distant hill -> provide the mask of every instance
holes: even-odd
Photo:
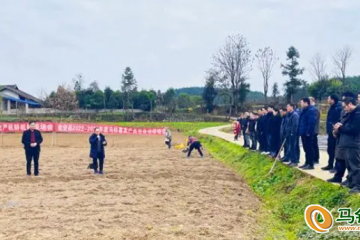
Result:
[[[202,96],[204,89],[204,87],[188,87],[184,88],[174,89],[177,96],[182,93],[186,93],[186,94],[198,96]],[[248,94],[247,99],[249,101],[253,101],[262,100],[264,99],[264,95],[262,92],[256,91],[252,91]]]

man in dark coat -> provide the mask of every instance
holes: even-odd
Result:
[[[257,138],[259,145],[259,152],[262,152],[264,147],[263,139],[262,135],[263,117],[263,112],[260,108],[260,110],[258,110],[258,117],[256,127]]]
[[[276,108],[273,109],[273,113],[272,124],[270,129],[271,141],[271,151],[270,155],[273,157],[276,157],[280,149],[281,145],[281,140],[280,136],[281,130],[281,126],[282,118],[281,118],[279,110]]]
[[[263,114],[262,120],[261,125],[262,123],[261,130],[261,137],[263,144],[263,146],[262,153],[266,153],[268,149],[267,143],[266,126],[267,128],[268,115],[267,108],[264,107],[262,110]]]
[[[306,161],[304,165],[300,167],[304,170],[309,170],[314,169],[314,162],[315,154],[312,146],[313,140],[315,134],[315,130],[317,118],[317,112],[315,108],[310,103],[310,99],[308,98],[303,98],[301,101],[302,111],[300,116],[299,125],[299,136],[301,137],[304,150],[305,154]]]
[[[246,148],[250,148],[250,137],[249,128],[250,116],[248,112],[247,111],[244,115],[244,117],[242,123],[242,129],[244,141],[244,143],[243,147]]]
[[[316,110],[317,114],[316,118],[315,133],[313,139],[312,145],[314,154],[314,162],[315,164],[319,164],[320,154],[318,143],[318,135],[320,131],[320,126],[321,114],[320,110],[316,107],[316,101],[314,97],[309,97],[311,104]]]
[[[335,159],[336,161],[335,166],[336,167],[329,171],[335,174],[333,178],[327,180],[328,182],[335,183],[341,183],[341,185],[346,186],[348,185],[348,179],[343,182],[342,181],[346,171],[346,164],[345,160],[346,156],[346,152],[343,148],[339,148],[339,140],[341,140],[337,137],[336,139],[334,135],[333,136],[335,139]],[[343,123],[347,117],[347,114],[342,105],[341,106],[342,110],[340,114],[340,123]],[[351,92],[346,92],[342,94],[342,101],[343,101],[347,98],[357,98],[354,96],[356,95]],[[335,122],[332,126],[332,130],[335,124]]]
[[[327,101],[330,106],[330,107],[328,111],[326,125],[326,131],[328,135],[328,141],[327,150],[329,157],[328,164],[327,166],[322,168],[322,170],[328,171],[333,169],[335,157],[336,141],[335,137],[333,135],[333,126],[340,120],[342,109],[343,111],[342,106],[337,96],[336,95],[332,95],[328,97]]]
[[[356,100],[353,98],[346,98],[343,102],[343,107],[346,112],[345,119],[340,123],[336,123],[334,127],[335,135],[339,136],[339,143],[338,148],[344,150],[345,155],[345,159],[348,172],[348,185],[351,189],[350,193],[360,193],[360,107],[356,105]]]
[[[267,113],[265,117],[264,124],[264,131],[266,142],[266,148],[265,152],[268,154],[270,154],[271,148],[271,140],[272,136],[271,135],[272,121],[274,117],[273,113],[274,109],[274,107],[273,106],[269,106],[268,108],[267,106]]]
[[[283,143],[286,138],[285,129],[286,131],[287,117],[287,109],[284,107],[280,109],[281,120],[280,135],[280,142]],[[286,140],[284,147],[284,157],[281,159],[282,161],[286,159],[285,157],[288,155],[288,144]]]
[[[41,148],[40,146],[43,141],[42,135],[41,135],[40,131],[36,130],[36,126],[35,122],[30,122],[29,125],[29,129],[23,132],[22,141],[22,143],[24,146],[26,158],[26,163],[27,161],[26,167],[27,175],[31,177],[31,164],[33,160],[34,162],[34,175],[37,176],[39,175],[39,160]]]
[[[250,150],[257,150],[257,137],[256,130],[257,118],[257,114],[251,113],[250,114],[249,127],[249,131],[251,142],[251,146]]]
[[[288,144],[288,153],[283,161],[284,162],[289,162],[291,167],[295,167],[298,165],[300,156],[299,141],[298,128],[299,130],[299,114],[295,111],[296,107],[294,104],[291,103],[287,105],[287,122],[285,127],[285,131],[286,141]]]
[[[90,152],[90,156],[93,160],[93,164],[94,174],[103,174],[103,170],[105,155],[105,148],[104,148],[107,144],[105,137],[102,133],[101,133],[99,128],[95,128],[94,133],[90,136],[89,140],[91,147]],[[98,169],[98,160],[99,162],[99,172]]]

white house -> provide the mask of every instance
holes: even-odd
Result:
[[[0,106],[0,111],[5,114],[14,114],[25,113],[25,114],[29,112],[29,108],[40,108],[41,106],[41,100],[38,99],[31,95],[20,90],[17,86],[18,85],[0,85],[0,96],[2,100]]]

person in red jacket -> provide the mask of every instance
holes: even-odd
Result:
[[[194,149],[198,150],[199,154],[200,154],[201,158],[203,158],[203,154],[201,150],[202,148],[202,146],[199,140],[196,138],[192,136],[189,136],[188,139],[187,145],[189,148],[189,150],[187,154],[187,158],[189,158],[191,154],[191,153],[193,150]]]
[[[241,130],[241,126],[239,122],[238,121],[234,121],[233,125],[234,137],[234,141],[238,141],[238,137]]]

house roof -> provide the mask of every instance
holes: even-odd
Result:
[[[0,90],[2,90],[4,88],[9,87],[13,88],[18,89],[17,85],[0,85]]]
[[[0,85],[0,91],[7,90],[11,91],[25,98],[33,101],[37,103],[41,103],[42,101],[39,99],[31,95],[20,90],[17,86],[18,85]]]

